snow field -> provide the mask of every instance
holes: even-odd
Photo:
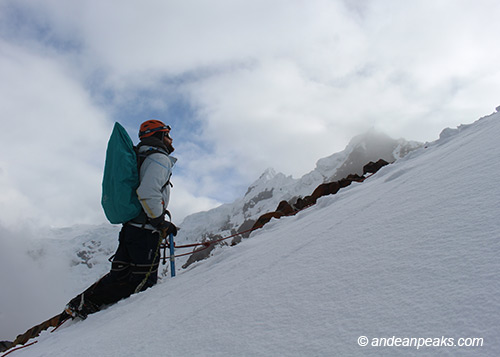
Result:
[[[498,142],[500,135],[500,113],[450,132],[441,139],[384,168],[363,183],[352,185],[335,195],[321,198],[316,205],[294,216],[272,221],[238,245],[217,250],[212,257],[178,273],[177,277],[163,280],[155,287],[121,302],[80,322],[72,322],[53,334],[43,333],[38,344],[16,352],[17,356],[71,356],[355,356],[445,355],[493,356],[500,354],[500,284],[498,278],[500,267],[499,175]],[[357,341],[361,335],[370,339],[394,336],[404,338],[484,338],[483,347],[360,347]]]

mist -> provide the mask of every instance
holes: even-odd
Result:
[[[0,279],[2,292],[0,296],[0,340],[11,340],[32,326],[62,311],[68,298],[71,294],[70,269],[69,258],[44,247],[37,240],[33,239],[35,233],[26,229],[17,232],[9,230],[4,227],[0,226]]]

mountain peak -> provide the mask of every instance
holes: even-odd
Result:
[[[267,191],[272,190],[273,187],[277,185],[283,184],[283,181],[289,179],[283,174],[278,172],[273,168],[267,168],[260,176],[257,180],[250,185],[245,195],[246,198],[251,192],[256,192]]]
[[[393,162],[397,159],[404,156],[410,151],[418,147],[403,139],[395,140],[373,128],[366,132],[353,138],[343,151],[319,160],[314,170],[298,179],[283,174],[270,167],[265,170],[249,187],[244,196],[234,202],[223,205],[211,211],[195,214],[187,217],[181,226],[189,226],[189,228],[183,229],[179,235],[179,239],[189,240],[196,239],[204,234],[231,234],[247,223],[255,220],[264,213],[274,211],[280,202],[284,200],[289,202],[311,194],[318,185],[327,182],[337,181],[351,174],[362,174],[363,166],[372,161],[383,159],[388,162]],[[206,222],[209,216],[211,224],[208,232]]]
[[[315,171],[318,171],[323,177],[325,181],[334,181],[351,174],[362,174],[362,169],[364,165],[371,161],[375,161],[382,159],[388,162],[392,162],[404,156],[409,152],[423,146],[420,143],[403,139],[396,140],[384,133],[372,128],[366,132],[352,138],[349,143],[343,151],[322,159],[318,160]]]
[[[277,174],[276,170],[274,168],[270,167],[269,167],[262,173],[258,180],[259,181],[268,181],[275,177]]]
[[[394,140],[388,136],[388,135],[373,128],[370,128],[369,130],[362,134],[353,137],[347,146],[347,148],[360,146],[364,147],[368,144],[379,143],[384,143]]]

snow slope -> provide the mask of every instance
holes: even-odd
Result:
[[[38,229],[34,232],[27,231],[19,232],[0,231],[2,249],[0,249],[0,288],[3,292],[0,296],[0,339],[12,339],[21,331],[29,328],[47,316],[56,314],[62,305],[109,270],[108,258],[116,251],[118,226],[102,225],[104,226],[76,226],[52,229]],[[353,138],[343,151],[318,160],[316,168],[298,180],[268,168],[249,188],[245,195],[235,201],[205,212],[196,213],[188,217],[180,225],[181,229],[176,239],[177,244],[189,243],[218,238],[249,229],[261,214],[275,210],[281,200],[293,201],[294,197],[309,195],[321,183],[332,180],[334,176],[347,176],[346,172],[353,173],[361,173],[364,165],[368,162],[383,158],[391,162],[403,156],[421,144],[400,139],[396,140],[380,132],[371,130]],[[31,296],[37,294],[37,305],[33,306]],[[188,257],[179,259],[179,267],[186,263]],[[169,274],[164,266],[162,274]],[[9,271],[16,271],[16,276],[12,275]],[[22,310],[22,316],[17,312]],[[219,244],[226,245],[226,241]]]
[[[500,112],[466,126],[445,130],[439,140],[384,168],[363,183],[353,184],[335,195],[321,198],[316,205],[294,216],[273,221],[237,246],[217,250],[213,257],[178,272],[178,277],[165,279],[155,287],[123,301],[80,322],[73,321],[52,334],[43,332],[37,344],[16,352],[13,356],[227,356],[398,356],[402,355],[461,356],[496,356],[500,354],[500,285],[498,277],[500,270],[500,208],[498,179],[500,172],[498,141],[500,137]],[[367,336],[371,344],[374,338],[455,338],[483,338],[483,347],[360,347],[358,341],[359,336]]]

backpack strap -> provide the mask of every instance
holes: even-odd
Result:
[[[139,152],[139,147],[134,145],[134,149],[136,153],[137,159],[137,165],[139,176],[140,174],[140,169],[142,165],[148,156],[155,153],[160,153],[169,156],[165,152],[161,150],[154,147],[151,147],[147,150],[143,152]],[[141,214],[129,222],[135,222],[141,224],[143,229],[148,222],[149,224],[149,218],[142,209]],[[162,186],[161,191],[163,191],[167,185],[173,186],[170,180],[172,175],[171,173],[166,183]],[[167,210],[165,210],[164,215],[167,215],[171,221],[172,220],[170,212]]]
[[[137,156],[138,168],[138,172],[140,172],[140,168],[147,157],[152,154],[156,153],[160,153],[169,156],[165,152],[157,148],[151,147],[147,150],[142,152],[140,152],[138,147],[134,145],[134,149],[135,151]]]
[[[150,147],[147,151],[143,152],[139,152],[138,147],[134,146],[134,148],[136,151],[137,156],[138,160],[138,171],[140,175],[140,169],[143,163],[148,156],[155,153],[159,153],[168,156],[165,152],[159,149],[154,147]],[[169,185],[173,188],[173,185],[170,180],[170,179],[172,175],[171,173],[166,183],[162,186],[161,190],[164,190],[167,185]]]

